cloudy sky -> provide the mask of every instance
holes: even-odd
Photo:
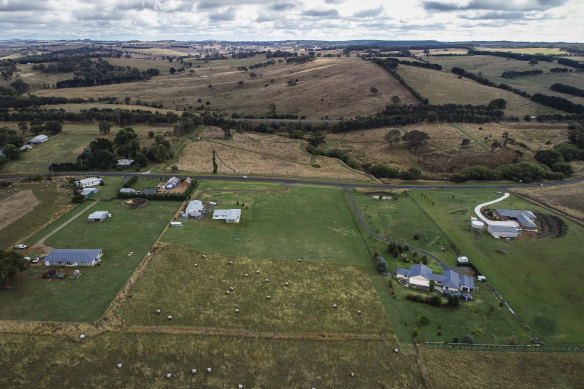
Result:
[[[449,41],[482,40],[545,41],[583,42],[584,38],[584,0],[439,0],[435,1],[417,0],[283,0],[205,0],[199,1],[177,0],[0,0],[0,39],[58,39],[153,40],[261,40],[310,39],[329,40],[374,39],[391,40],[436,40]]]

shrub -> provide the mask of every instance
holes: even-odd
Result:
[[[469,344],[473,344],[473,338],[470,334],[466,334],[462,336],[461,341],[463,343]]]
[[[430,323],[430,319],[425,316],[421,316],[418,321],[421,326],[424,326],[429,324]]]
[[[376,264],[377,268],[380,273],[387,273],[388,271],[387,263],[385,259],[383,257],[379,256],[378,256],[376,260]]]
[[[72,203],[77,204],[79,204],[83,202],[85,198],[84,197],[84,196],[80,194],[77,194],[72,196]]]

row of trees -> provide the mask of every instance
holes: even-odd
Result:
[[[584,69],[584,63],[572,59],[564,58],[559,58],[557,62],[558,62],[558,64],[564,65],[579,69]]]
[[[501,51],[497,51],[477,50],[469,49],[468,52],[469,55],[486,55],[495,56],[514,59],[524,61],[538,61],[553,62],[555,58],[553,55],[537,54],[530,54],[511,52]]]
[[[53,51],[47,53],[24,56],[18,59],[18,63],[23,64],[32,63],[36,64],[50,62],[77,62],[85,59],[99,57],[97,58],[105,57],[120,58],[124,52],[115,49],[105,48],[101,45],[96,47],[82,47],[71,49],[65,49]]]
[[[584,90],[580,89],[576,87],[560,83],[554,83],[550,88],[550,89],[563,93],[570,94],[576,96],[584,97]]]
[[[563,172],[555,172],[546,167],[528,162],[518,162],[520,163],[506,164],[495,169],[491,169],[484,166],[473,166],[461,169],[460,171],[451,175],[449,179],[455,183],[459,183],[471,180],[481,181],[504,180],[519,181],[527,183],[535,181],[539,181],[544,179],[557,180],[566,178],[567,174]]]
[[[543,71],[539,69],[534,69],[536,70],[520,71],[507,71],[503,72],[501,76],[502,78],[511,79],[522,76],[536,75],[544,73],[543,72]]]
[[[150,194],[140,193],[118,193],[117,197],[122,199],[129,198],[144,198],[148,200],[169,201],[181,201],[188,200],[194,191],[198,186],[198,181],[192,178],[191,182],[187,188],[183,193],[154,193]],[[137,181],[137,177],[135,176],[129,180],[134,180],[133,182]],[[130,186],[124,186],[127,187],[132,187]]]
[[[428,99],[423,97],[420,93],[408,84],[395,70],[398,66],[398,62],[394,59],[390,58],[383,59],[379,58],[374,58],[370,60],[383,68],[395,78],[399,81],[401,85],[405,87],[417,99],[423,104],[427,104],[429,103]]]
[[[152,77],[161,74],[157,68],[152,68],[142,71],[135,67],[113,65],[99,57],[95,62],[90,59],[83,59],[75,64],[75,76],[73,79],[63,80],[56,83],[56,88],[66,88],[92,86],[132,82],[149,80]]]

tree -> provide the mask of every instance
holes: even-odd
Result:
[[[130,102],[131,98],[129,97],[125,97],[124,100],[126,105],[128,105]]]
[[[52,134],[57,134],[61,132],[63,126],[61,122],[57,121],[49,121],[45,123],[44,130],[45,131]]]
[[[29,90],[29,85],[25,83],[22,79],[18,78],[13,82],[9,85],[20,95],[21,95]]]
[[[23,256],[13,251],[6,251],[0,250],[0,281],[3,288],[8,281],[20,272],[26,268],[27,262],[23,257]]]
[[[390,148],[393,146],[394,142],[399,142],[401,136],[401,132],[397,129],[393,129],[386,133],[385,137],[386,142],[388,142]]]
[[[532,58],[528,63],[533,66],[534,65],[539,63],[537,59],[536,58]]]
[[[376,260],[376,266],[379,272],[382,273],[387,273],[388,271],[387,263],[386,261],[383,257],[379,256],[378,256]]]
[[[471,140],[467,138],[464,138],[461,143],[461,148],[468,148],[470,146]]]
[[[151,138],[155,137],[154,136],[154,131],[150,130],[148,133],[148,137]]]
[[[21,133],[23,136],[26,132],[28,128],[27,129],[27,125],[25,121],[21,121],[19,122],[18,123],[18,127],[21,132]]]
[[[558,151],[552,150],[540,150],[535,153],[534,157],[537,161],[551,168],[555,164],[558,162],[563,162],[562,155]]]
[[[20,158],[21,152],[19,148],[12,144],[8,144],[3,147],[4,156],[5,155],[8,160],[15,160]]]
[[[326,138],[325,137],[320,131],[314,131],[308,139],[308,141],[312,146],[317,147],[321,144],[325,143]]]
[[[424,132],[418,130],[414,130],[406,133],[401,139],[407,141],[408,147],[415,152],[419,149],[418,148],[426,144],[427,140],[430,139],[429,135]]]
[[[213,170],[213,174],[217,174],[218,167],[216,161],[216,151],[214,150],[212,150],[212,158]]]
[[[370,90],[371,93],[374,94],[378,94],[379,92],[377,88],[375,87],[371,87]]]
[[[173,67],[172,67],[170,68],[169,69],[169,73],[173,75],[175,74],[177,70]]]
[[[110,131],[113,125],[112,122],[106,120],[104,121],[100,121],[98,126],[99,128],[99,133],[103,135],[107,135]]]
[[[395,95],[391,97],[391,100],[394,105],[399,105],[401,101],[402,100],[398,97],[400,96]]]
[[[434,291],[435,287],[435,281],[431,280],[430,281],[429,286],[429,290],[430,292]]]
[[[238,87],[243,87],[244,83],[241,79],[239,82],[238,80]]]

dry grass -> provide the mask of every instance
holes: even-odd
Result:
[[[34,195],[32,190],[22,190],[0,201],[0,230],[4,229],[4,228],[30,212],[41,202]]]
[[[419,346],[420,355],[433,387],[440,388],[445,388],[471,386],[475,388],[514,388],[559,387],[580,387],[584,376],[584,359],[580,353],[514,352],[457,351],[449,350],[432,350]],[[456,361],[456,367],[445,365],[445,360]]]
[[[509,52],[525,54],[534,54],[555,55],[566,54],[566,52],[559,48],[550,48],[534,47],[512,48],[494,48],[488,47],[484,48],[480,47],[475,48],[479,50],[503,52]]]
[[[501,98],[505,99],[508,103],[505,111],[507,115],[514,115],[522,118],[525,114],[538,115],[552,113],[561,113],[560,111],[535,103],[528,99],[500,89],[486,86],[480,84],[467,78],[463,78],[459,79],[457,75],[443,71],[438,71],[427,69],[408,66],[400,66],[398,69],[399,74],[415,89],[423,96],[429,99],[431,104],[443,104],[447,103],[480,105],[481,104],[488,104],[491,100]]]
[[[91,103],[86,103],[82,104],[73,104],[53,105],[49,105],[41,106],[42,108],[51,109],[63,109],[69,112],[73,112],[78,113],[84,110],[89,110],[93,108],[102,109],[115,109],[138,110],[163,113],[172,112],[179,115],[183,112],[170,109],[162,109],[138,105],[128,104],[130,105],[122,104]]]
[[[534,188],[521,188],[513,189],[512,191],[534,200],[547,206],[551,207],[580,220],[584,222],[584,199],[582,195],[584,192],[584,182],[578,182],[578,183],[562,185],[557,187],[553,186]]]
[[[191,74],[187,71],[183,74],[169,75],[165,72],[147,82],[109,85],[87,88],[75,88],[45,91],[39,91],[39,95],[53,95],[67,97],[95,97],[116,96],[121,99],[126,96],[145,101],[158,101],[169,107],[181,110],[190,106],[199,106],[197,99],[201,98],[203,102],[211,101],[210,109],[225,112],[237,112],[243,114],[263,115],[267,113],[270,104],[275,103],[278,112],[303,115],[313,119],[318,119],[327,115],[331,118],[348,117],[373,114],[382,109],[393,95],[398,95],[403,103],[416,103],[415,99],[392,77],[379,66],[356,57],[344,58],[320,58],[311,63],[300,65],[289,65],[281,63],[254,70],[258,77],[252,80],[247,72],[237,71],[240,61],[216,61],[194,69],[197,73]],[[288,86],[287,81],[298,79],[297,86]],[[370,87],[376,87],[380,92],[374,96],[370,91]],[[265,62],[265,59],[257,58],[252,63]],[[238,87],[239,80],[244,82],[243,87]],[[142,60],[135,59],[136,63]]]
[[[288,141],[278,137],[269,137],[251,134],[237,134],[233,140],[217,142],[201,141],[187,144],[180,157],[177,166],[180,170],[204,173],[211,173],[213,169],[212,162],[212,150],[217,152],[218,174],[254,174],[338,179],[361,180],[369,178],[362,173],[347,167],[338,160],[322,157],[315,158],[316,164],[320,165],[320,169],[310,165],[310,156],[300,150],[298,142]]]

